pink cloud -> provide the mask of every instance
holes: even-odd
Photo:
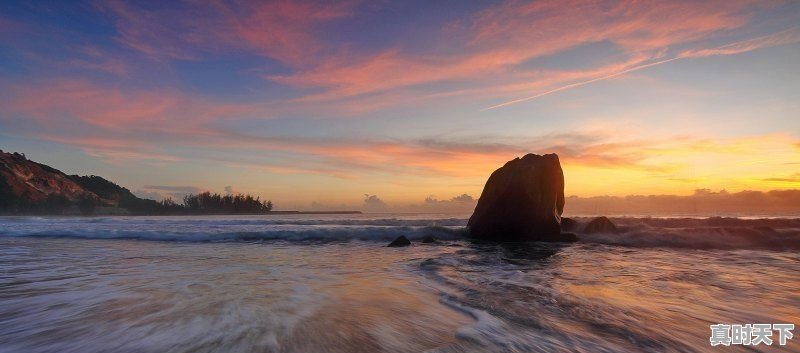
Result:
[[[140,141],[115,138],[110,138],[87,136],[75,138],[53,135],[36,135],[35,137],[45,141],[56,142],[76,147],[83,151],[87,155],[99,158],[114,164],[119,164],[131,161],[141,161],[159,164],[167,162],[174,162],[182,159],[175,155],[160,153],[156,147],[151,144],[144,143]]]
[[[508,1],[499,6],[487,9],[476,15],[472,22],[474,45],[505,48],[517,47],[531,55],[570,47],[582,43],[603,40],[609,40],[626,47],[631,51],[658,50],[679,43],[685,43],[704,38],[714,32],[739,28],[748,22],[750,10],[759,3],[749,0],[727,1],[723,4],[711,2],[679,1],[601,1],[569,0],[565,1]]]
[[[739,29],[748,24],[756,10],[774,3],[737,0],[722,3],[681,1],[544,1],[528,2],[511,0],[479,12],[467,20],[449,23],[431,37],[440,39],[419,52],[409,52],[399,42],[394,48],[370,52],[368,47],[350,51],[323,39],[325,26],[345,19],[355,14],[357,1],[332,4],[313,1],[284,1],[270,2],[224,1],[193,2],[180,7],[164,7],[157,10],[146,10],[117,0],[97,5],[115,21],[119,40],[127,46],[158,59],[194,59],[223,51],[251,51],[279,60],[295,69],[292,73],[263,75],[266,79],[286,85],[313,89],[310,93],[269,106],[269,111],[323,111],[343,115],[358,115],[400,105],[423,104],[428,100],[462,96],[483,98],[536,95],[582,81],[593,80],[665,59],[666,50],[675,47],[694,46],[716,34]],[[602,41],[613,43],[623,50],[620,62],[580,70],[546,71],[522,69],[519,65],[533,59],[589,43]],[[125,70],[114,61],[79,62],[75,65],[119,73]],[[420,89],[434,83],[458,83],[459,88]],[[732,47],[725,53],[734,54]]]
[[[309,1],[210,1],[183,3],[185,7],[164,9],[157,11],[131,6],[121,1],[109,1],[97,5],[115,20],[120,42],[153,58],[189,60],[196,59],[202,55],[224,50],[249,50],[278,60],[290,65],[295,65],[306,62],[307,58],[323,48],[324,44],[315,35],[318,26],[330,21],[348,16],[355,2],[330,3]]]
[[[451,23],[442,28],[442,43],[464,37],[462,30],[466,31],[467,42],[463,43],[461,52],[442,52],[436,47],[424,53],[410,53],[392,49],[373,54],[354,54],[322,59],[310,68],[286,75],[270,75],[265,78],[281,83],[301,87],[319,87],[325,90],[295,100],[300,102],[317,101],[329,102],[439,82],[462,82],[463,89],[439,92],[440,96],[463,94],[510,94],[528,92],[534,89],[554,89],[576,80],[583,80],[606,76],[663,58],[665,49],[675,46],[691,45],[716,33],[738,29],[747,24],[754,9],[768,4],[736,0],[722,4],[709,2],[639,1],[609,2],[583,1],[541,1],[533,2],[509,1],[478,13],[466,23]],[[594,75],[587,75],[590,70],[550,72],[520,70],[516,66],[529,60],[588,43],[607,40],[620,46],[627,57],[624,61],[596,68]],[[418,98],[429,93],[417,93]]]
[[[233,105],[209,102],[209,100],[190,96],[171,90],[125,90],[112,85],[101,85],[83,80],[64,79],[26,85],[16,85],[7,87],[12,98],[7,103],[9,110],[46,123],[55,123],[67,121],[78,121],[95,126],[111,129],[136,128],[142,126],[157,126],[164,129],[174,128],[191,129],[192,124],[200,122],[221,119],[249,109],[247,105]]]
[[[90,70],[96,70],[122,77],[127,77],[129,73],[129,68],[127,63],[123,60],[117,57],[112,56],[96,47],[88,46],[80,50],[80,57],[69,60],[65,62],[59,62],[59,64]]]
[[[31,120],[35,124],[19,131],[31,137],[75,146],[88,154],[111,161],[140,160],[167,162],[198,155],[187,151],[214,151],[215,158],[229,162],[262,167],[280,173],[308,172],[346,178],[365,173],[380,173],[439,176],[481,176],[486,170],[512,156],[534,151],[559,153],[565,163],[590,167],[634,169],[657,172],[668,171],[669,166],[645,163],[649,156],[660,149],[669,149],[672,139],[656,140],[620,140],[619,136],[594,132],[540,136],[532,138],[497,137],[493,138],[467,138],[472,143],[464,143],[457,139],[419,139],[415,140],[371,139],[331,139],[288,136],[259,136],[220,128],[223,119],[240,119],[242,115],[250,115],[264,107],[218,103],[167,91],[124,90],[110,86],[95,85],[85,81],[64,80],[43,84],[16,85],[10,88],[11,95],[3,104],[12,112]],[[704,140],[681,141],[682,148],[698,151],[721,150],[736,152],[737,144],[716,145]],[[242,158],[272,156],[269,162]],[[795,140],[788,144],[794,149]],[[294,156],[287,158],[273,156]]]
[[[566,166],[642,172],[669,176],[683,165],[652,158],[672,153],[691,155],[710,153],[734,155],[753,155],[755,146],[764,145],[765,141],[779,142],[785,139],[787,148],[795,151],[796,139],[772,136],[718,142],[712,139],[639,138],[625,139],[617,133],[591,131],[523,138],[511,136],[413,139],[385,139],[371,138],[357,139],[313,138],[293,136],[261,136],[219,128],[221,119],[236,119],[254,113],[253,106],[228,105],[165,91],[122,90],[114,87],[93,85],[84,81],[63,80],[49,84],[19,85],[13,87],[12,96],[3,103],[10,111],[34,122],[33,128],[17,130],[28,137],[74,146],[88,154],[115,163],[132,160],[156,163],[168,163],[183,159],[204,159],[280,173],[308,173],[345,178],[355,178],[366,175],[407,175],[419,177],[442,177],[481,178],[509,158],[529,152],[557,152]]]

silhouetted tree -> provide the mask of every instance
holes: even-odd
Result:
[[[248,194],[224,195],[224,196],[217,193],[203,192],[196,195],[192,194],[186,195],[183,200],[183,206],[186,211],[190,213],[204,214],[223,213],[265,213],[271,210],[272,206],[271,201],[261,202],[260,198]]]

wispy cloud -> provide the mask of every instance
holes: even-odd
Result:
[[[535,58],[556,53],[585,43],[608,41],[619,45],[630,59],[636,58],[635,62],[623,70],[630,72],[674,60],[662,61],[664,48],[696,42],[718,32],[740,28],[748,22],[748,9],[759,5],[750,1],[730,1],[721,6],[704,3],[682,3],[662,1],[644,2],[621,2],[549,1],[535,2],[507,1],[498,6],[490,7],[480,12],[458,27],[467,30],[467,36],[460,32],[444,31],[439,35],[442,42],[464,40],[464,50],[458,52],[435,50],[411,53],[390,49],[372,55],[338,56],[322,59],[310,69],[282,75],[266,75],[269,80],[295,86],[324,88],[322,92],[317,92],[300,98],[301,101],[333,101],[356,96],[371,95],[386,91],[445,82],[458,82],[467,87],[489,87],[482,92],[502,93],[512,88],[509,82],[520,82],[517,92],[531,89],[531,81],[541,81],[541,77],[525,78],[531,74],[540,75],[540,69],[530,72],[520,71],[517,65]],[[587,83],[567,83],[580,72],[565,71],[535,84],[541,87],[550,86],[546,94],[564,90],[563,86],[576,87]],[[618,70],[604,72],[592,79],[598,80],[607,79],[621,74]],[[504,82],[500,85],[486,86],[486,82],[497,82],[501,76]],[[469,93],[473,91],[461,88],[456,92]],[[425,96],[431,93],[422,91],[416,96]]]
[[[771,182],[790,183],[800,183],[800,173],[796,173],[782,177],[775,177],[763,178],[762,180]]]
[[[218,121],[234,114],[250,111],[251,106],[244,104],[228,104],[210,101],[206,98],[189,95],[173,89],[123,89],[114,85],[100,84],[88,80],[70,79],[62,79],[11,85],[6,86],[9,96],[6,102],[7,111],[19,113],[33,119],[54,122],[71,120],[111,129],[144,127],[153,130],[175,127],[191,131],[191,123],[213,120]]]
[[[796,25],[797,13],[777,14],[780,1],[507,1],[479,3],[482,9],[415,17],[416,8],[365,2],[211,0],[156,4],[116,0],[94,3],[96,22],[78,26],[54,12],[40,17],[27,7],[21,22],[0,14],[0,43],[10,70],[0,70],[0,123],[6,135],[61,144],[111,163],[180,165],[203,161],[272,176],[285,182],[304,177],[330,177],[354,184],[369,180],[410,188],[422,183],[479,184],[488,173],[508,159],[529,152],[557,152],[574,177],[600,191],[609,185],[644,189],[655,185],[645,177],[684,186],[716,180],[740,187],[773,185],[796,171],[776,168],[798,158],[797,138],[779,129],[720,131],[712,129],[684,137],[672,131],[626,133],[619,131],[596,131],[587,126],[595,119],[626,113],[625,107],[612,109],[595,118],[592,108],[576,114],[561,101],[552,124],[521,116],[523,109],[475,113],[480,107],[499,108],[615,78],[682,59],[723,57],[774,46],[799,44],[800,32],[797,27],[758,37],[767,31]],[[694,107],[657,114],[667,119],[686,113],[725,114],[735,97],[708,112]],[[429,129],[428,120],[445,119],[430,126],[457,126],[463,134],[439,134]],[[426,29],[378,27],[376,22],[412,23]],[[561,58],[580,52],[579,65],[562,65]],[[651,127],[650,111],[635,111],[637,120]],[[790,95],[774,98],[792,110]],[[392,22],[373,17],[391,12]],[[369,191],[391,200],[384,189]],[[447,196],[475,190],[447,190]],[[597,43],[609,52],[594,53]],[[753,37],[721,46],[719,42]],[[647,88],[655,92],[651,76]],[[648,94],[660,98],[661,91]]]
[[[698,58],[710,56],[733,55],[772,46],[792,44],[800,42],[800,28],[795,27],[791,29],[752,39],[737,42],[717,47],[712,49],[694,50],[690,50],[671,58],[634,66],[626,69],[588,80],[565,85],[542,92],[535,95],[517,99],[494,105],[483,110],[489,110],[503,107],[532,100],[555,93],[572,89],[596,82],[612,79],[622,75],[656,66],[666,64],[677,60],[691,58]]]
[[[789,29],[762,36],[747,40],[739,41],[711,49],[699,50],[689,50],[681,54],[679,57],[686,58],[695,58],[711,56],[734,55],[764,48],[783,45],[800,43],[800,27],[794,27]]]
[[[155,59],[195,60],[219,50],[249,50],[291,65],[305,62],[325,45],[315,34],[318,26],[326,22],[348,16],[355,2],[344,2],[330,3],[314,1],[275,1],[265,2],[243,1],[220,1],[188,2],[172,7],[162,7],[158,10],[149,9],[134,3],[116,0],[98,3],[98,7],[114,20],[118,34],[118,40],[126,46]]]

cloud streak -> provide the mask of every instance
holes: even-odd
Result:
[[[114,21],[118,33],[117,40],[124,45],[149,57],[158,60],[196,60],[220,50],[248,50],[293,65],[300,63],[324,48],[324,43],[315,36],[318,27],[329,21],[345,18],[350,14],[355,2],[347,1],[331,4],[315,1],[207,1],[182,3],[178,6],[162,6],[148,9],[131,2],[115,0],[97,3],[97,7]],[[192,17],[185,14],[192,13]]]
[[[156,166],[169,168],[178,176],[207,179],[200,185],[213,185],[212,176],[198,176],[193,165],[225,166],[215,174],[233,178],[238,190],[270,184],[281,190],[299,190],[311,202],[310,189],[328,187],[352,195],[351,204],[360,204],[366,190],[394,204],[394,198],[407,196],[417,203],[427,195],[476,195],[487,174],[509,159],[530,152],[558,152],[579,193],[590,194],[614,184],[618,193],[656,188],[675,193],[701,187],[780,188],[798,171],[788,161],[798,160],[797,136],[788,133],[796,124],[795,83],[758,70],[743,70],[735,84],[694,88],[698,82],[726,72],[704,72],[666,84],[650,76],[585,95],[573,101],[553,99],[529,109],[498,109],[570,90],[638,72],[683,59],[718,57],[719,62],[734,63],[725,57],[768,47],[800,44],[797,5],[778,1],[519,1],[513,0],[438,7],[367,2],[213,0],[150,4],[115,0],[86,4],[81,22],[55,3],[42,7],[11,3],[0,17],[3,68],[0,72],[0,130],[22,149],[44,141],[75,149],[126,178],[125,170]],[[689,121],[687,132],[665,129],[661,120]],[[634,86],[637,98],[599,106]],[[650,110],[636,106],[647,100],[679,103]],[[760,82],[764,99],[737,91]],[[755,128],[747,120],[755,116],[771,120]],[[689,89],[703,90],[703,102],[686,93]],[[781,70],[793,70],[796,64],[780,62]],[[764,50],[751,63],[770,58]],[[141,184],[163,183],[149,176]],[[633,131],[619,131],[630,122]],[[342,200],[319,200],[336,205]]]
[[[310,68],[286,74],[263,75],[268,80],[295,87],[321,89],[288,102],[337,102],[348,99],[357,106],[383,99],[381,93],[401,89],[410,90],[411,99],[377,105],[383,106],[415,101],[431,94],[426,88],[436,84],[457,82],[463,87],[457,90],[438,90],[439,96],[469,95],[482,97],[528,91],[533,88],[550,87],[544,95],[567,89],[562,86],[578,87],[587,83],[567,84],[582,72],[569,71],[544,73],[539,70],[520,72],[519,65],[537,58],[558,53],[588,43],[606,41],[620,45],[628,61],[634,61],[626,70],[634,71],[663,63],[646,63],[661,58],[665,48],[690,44],[716,33],[740,28],[747,23],[752,9],[767,5],[748,1],[730,1],[721,6],[704,3],[689,3],[664,1],[628,2],[542,1],[538,2],[507,1],[497,6],[490,7],[472,16],[467,22],[444,26],[441,33],[432,34],[438,45],[415,52],[402,51],[396,47],[369,54],[360,53],[337,55],[319,58]],[[441,50],[453,41],[462,45],[460,51]],[[601,77],[620,74],[618,70],[599,73]],[[463,31],[446,30],[455,27]],[[503,83],[497,84],[498,78],[502,78]]]
[[[734,55],[768,47],[788,44],[792,44],[800,42],[800,29],[796,27],[791,29],[756,38],[751,39],[728,44],[711,49],[697,50],[691,50],[683,53],[675,57],[645,64],[639,65],[603,76],[588,80],[574,83],[562,86],[528,97],[513,100],[494,105],[482,110],[485,111],[508,106],[532,100],[555,93],[572,89],[598,82],[607,80],[633,72],[683,59],[725,55]]]

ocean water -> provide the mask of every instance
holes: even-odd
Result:
[[[800,328],[800,218],[611,218],[621,228],[621,234],[578,234],[579,242],[571,244],[487,244],[463,240],[465,215],[329,215],[62,218],[0,217],[0,352],[516,352],[800,352],[800,330],[786,345],[710,347],[710,323],[793,323]],[[409,248],[388,248],[384,245],[401,234],[415,243]],[[417,241],[428,234],[441,240],[435,244],[422,244]]]

